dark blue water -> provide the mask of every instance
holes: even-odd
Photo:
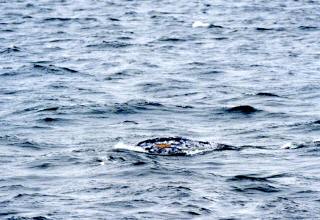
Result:
[[[242,0],[143,1],[133,0],[114,1],[80,0],[0,0],[0,219],[22,220],[41,219],[318,219],[320,213],[320,2],[309,0],[268,1]],[[165,157],[114,148],[118,145],[132,146],[147,138],[180,136],[195,140],[226,144],[230,147],[190,156]]]

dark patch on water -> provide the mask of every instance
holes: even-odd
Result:
[[[225,27],[218,25],[210,24],[208,28],[216,28],[221,29]]]
[[[59,119],[55,118],[47,117],[43,119],[41,119],[45,122],[52,122],[59,121]]]
[[[226,111],[232,113],[238,113],[249,114],[254,113],[259,111],[261,111],[251,106],[247,105],[240,105],[238,106],[232,107],[227,109]]]
[[[164,38],[160,38],[159,41],[168,42],[184,42],[187,40],[185,39],[180,38],[168,37],[162,37]]]
[[[299,29],[304,30],[314,30],[318,29],[318,27],[312,26],[299,26]]]
[[[136,124],[134,125],[140,124],[134,121],[126,120],[127,121],[123,121],[123,123]]]
[[[131,165],[138,166],[140,166],[148,164],[147,163],[143,161],[139,161],[135,162]]]
[[[193,211],[186,211],[186,213],[192,216],[200,216],[201,214],[197,212]]]
[[[39,110],[40,112],[45,111],[56,111],[60,108],[58,107],[50,107],[46,108]]]
[[[110,17],[109,20],[112,21],[119,21],[121,20],[116,18]]]
[[[228,181],[234,181],[236,182],[241,181],[245,181],[262,182],[269,182],[268,178],[264,177],[260,177],[252,175],[236,175],[236,176],[229,178]]]
[[[187,105],[185,106],[178,105],[175,107],[186,109],[192,109],[195,107]]]
[[[47,169],[53,166],[51,163],[47,162],[43,163],[37,165],[29,167],[31,168],[35,168],[43,170],[41,169]]]
[[[41,216],[37,216],[35,217],[11,217],[6,220],[49,220],[51,219]]]
[[[260,92],[255,95],[260,96],[275,97],[279,97],[279,96],[273,93],[264,92]]]
[[[271,31],[275,29],[273,28],[269,28],[257,27],[256,30],[259,31]]]
[[[217,37],[213,39],[220,41],[221,40],[228,40],[230,38],[224,37]]]

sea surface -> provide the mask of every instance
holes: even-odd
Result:
[[[238,0],[190,0],[0,0],[0,219],[10,220],[111,219],[293,219],[319,219],[320,213],[320,2],[316,0]],[[144,140],[158,137],[182,137],[194,140],[223,144],[227,147],[185,156],[161,156],[138,152],[131,147]]]

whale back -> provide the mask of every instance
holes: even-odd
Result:
[[[151,154],[170,155],[187,155],[186,151],[190,149],[191,148],[201,147],[210,145],[210,143],[208,142],[198,141],[194,141],[186,138],[178,137],[163,137],[159,138],[149,139],[138,143],[137,146],[142,148],[146,151]]]

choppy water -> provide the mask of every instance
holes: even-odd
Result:
[[[316,0],[261,1],[249,0],[234,1],[226,0],[159,1],[42,0],[0,0],[0,219],[227,219],[317,219],[320,215],[320,139],[320,2]],[[113,148],[121,143],[130,147],[145,139],[165,136],[180,136],[198,140],[226,144],[232,147],[186,157],[164,157]],[[212,24],[208,27],[192,28],[193,22]]]

